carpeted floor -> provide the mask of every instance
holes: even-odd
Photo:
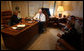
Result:
[[[38,37],[32,44],[32,46],[31,44],[29,48],[26,49],[31,50],[56,50],[56,44],[58,38],[59,40],[59,37],[57,37],[57,33],[62,33],[60,34],[64,33],[58,29],[54,28],[47,28],[47,30]]]

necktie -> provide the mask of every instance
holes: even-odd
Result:
[[[39,14],[39,21],[41,17],[41,14]]]

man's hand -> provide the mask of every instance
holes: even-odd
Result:
[[[41,21],[40,20],[36,18],[35,20]]]
[[[59,37],[63,36],[62,35],[61,36],[58,32],[57,36]]]
[[[64,28],[60,29],[64,32]]]

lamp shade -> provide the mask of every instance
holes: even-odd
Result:
[[[64,10],[63,6],[58,6],[57,11],[61,12],[65,11]]]

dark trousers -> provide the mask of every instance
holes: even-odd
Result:
[[[44,22],[39,22],[39,33],[43,33],[44,32],[43,28],[44,30]]]

